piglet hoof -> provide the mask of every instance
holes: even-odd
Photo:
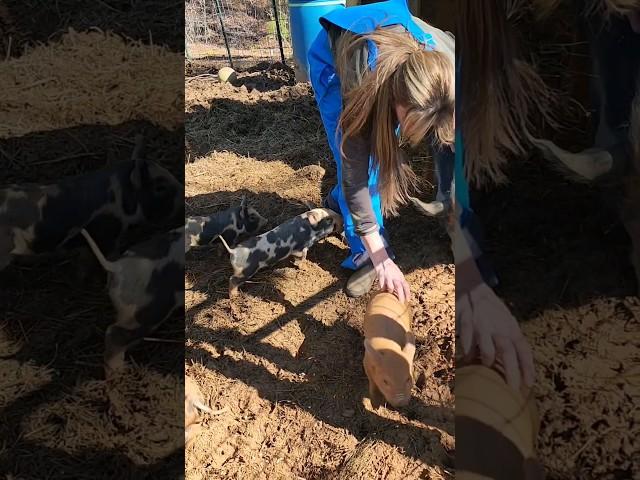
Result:
[[[125,365],[124,358],[124,352],[120,355],[116,355],[110,358],[105,360],[104,367],[105,377],[107,380],[111,380],[115,378],[121,374],[124,369]]]
[[[238,296],[239,283],[236,279],[235,277],[231,277],[228,284],[229,292],[229,299],[231,299]]]
[[[104,368],[104,375],[105,379],[109,384],[113,384],[119,376],[119,375],[121,371],[118,369],[113,369],[106,366]]]

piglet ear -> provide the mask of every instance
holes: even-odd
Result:
[[[313,210],[309,210],[307,218],[308,218],[311,225],[316,226],[321,220],[318,215],[317,211]]]
[[[416,344],[415,346],[416,341],[415,336],[412,332],[407,332],[405,336],[406,341],[405,345],[402,350],[403,354],[407,360],[411,363],[414,357],[416,349]]]

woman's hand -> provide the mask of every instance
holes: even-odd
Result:
[[[516,320],[507,307],[484,281],[474,258],[470,244],[459,223],[455,222],[452,246],[456,265],[456,330],[460,335],[463,354],[467,357],[473,357],[478,352],[484,366],[492,367],[498,364],[502,365],[508,385],[519,390],[522,379],[527,387],[532,387],[534,380],[534,367],[531,349]]]
[[[409,302],[410,298],[410,290],[408,282],[405,279],[403,274],[393,260],[388,257],[376,265],[374,262],[374,267],[376,271],[379,284],[381,290],[385,290],[396,295],[401,303]]]
[[[382,238],[378,231],[374,231],[361,237],[364,245],[367,251],[375,269],[380,288],[396,295],[402,304],[410,301],[410,290],[408,282],[405,279],[403,274],[393,260],[389,258]]]
[[[456,316],[464,355],[473,355],[478,349],[483,365],[490,367],[497,363],[502,364],[507,382],[513,389],[520,389],[522,379],[527,387],[532,387],[534,380],[534,368],[532,351],[517,322],[507,307],[497,296],[493,290],[484,283],[480,283],[469,291],[458,295],[456,302]]]

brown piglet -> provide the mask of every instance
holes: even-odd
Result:
[[[414,381],[413,372],[413,361],[415,353],[415,337],[411,331],[411,311],[409,306],[400,302],[395,295],[385,292],[380,292],[373,296],[369,302],[364,318],[365,352],[363,363],[365,372],[369,381],[369,391],[372,408],[378,408],[384,400],[394,407],[406,406],[409,402]]]
[[[226,407],[220,410],[214,411],[205,405],[204,398],[197,383],[192,377],[185,375],[185,446],[189,446],[197,437],[200,432],[201,428],[200,422],[201,416],[200,412],[205,412],[214,415],[225,413],[229,410]]]

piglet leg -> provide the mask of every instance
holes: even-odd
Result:
[[[369,383],[369,396],[372,408],[376,409],[380,407],[384,400],[382,394],[376,385],[374,379],[373,373],[369,367],[368,360],[366,354],[365,355],[363,362],[364,369],[368,379]]]
[[[125,351],[142,341],[144,337],[158,328],[163,322],[167,320],[178,307],[172,301],[170,297],[166,297],[164,303],[155,304],[155,308],[147,309],[143,312],[138,311],[134,317],[123,315],[118,322],[107,329],[105,344],[105,368],[107,372],[112,371],[116,371],[124,366]]]
[[[306,260],[308,251],[308,248],[304,248],[301,252],[297,252],[293,254],[297,259],[294,262],[295,265],[299,267],[303,261],[304,262]]]
[[[243,283],[245,279],[241,277],[233,276],[229,278],[229,298],[232,298],[237,296],[238,294],[238,290],[239,286]]]
[[[384,398],[382,394],[372,379],[369,379],[369,395],[372,407],[372,408],[376,409],[380,407],[384,402]]]
[[[105,336],[105,347],[104,360],[105,376],[108,378],[116,372],[124,367],[125,353],[127,346],[131,343],[133,336],[133,332],[119,325],[115,324],[108,327]]]

